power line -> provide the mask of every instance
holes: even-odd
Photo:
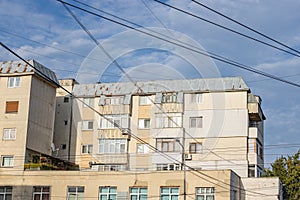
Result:
[[[208,53],[204,53],[200,51],[175,42],[152,34],[136,28],[130,26],[115,20],[105,17],[101,15],[69,3],[65,2],[61,0],[55,0],[70,6],[79,10],[81,10],[90,14],[101,18],[112,22],[128,28],[142,33],[147,35],[164,41],[175,45],[186,49],[211,58],[236,67],[267,77],[271,78],[275,80],[289,84],[298,87],[300,87],[300,85],[294,82],[286,80],[271,74],[253,68],[239,63],[228,59],[221,58],[215,55],[212,55]]]
[[[265,34],[250,27],[224,14],[212,8],[207,6],[200,2],[195,0],[190,0],[193,2],[219,15],[241,26],[253,32],[270,40],[274,42],[291,50],[299,54],[300,54],[300,51],[297,50],[275,39],[270,37]]]
[[[273,48],[284,52],[297,57],[300,57],[300,55],[286,50],[268,43],[255,38],[247,35],[243,33],[236,31],[232,29],[219,24],[211,21],[207,19],[201,17],[197,15],[196,15],[184,10],[171,5],[164,2],[162,2],[158,0],[152,0],[166,6],[173,9],[186,14],[195,18],[199,19],[208,23],[216,26],[229,31],[236,34],[252,40],[265,45]]]

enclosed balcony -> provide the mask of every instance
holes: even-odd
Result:
[[[249,117],[250,121],[262,121],[266,119],[264,115],[260,105],[261,105],[261,100],[259,96],[254,95],[250,93],[249,95],[248,93],[248,109]]]

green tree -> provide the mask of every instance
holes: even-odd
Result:
[[[299,158],[300,154],[300,148],[297,153],[295,155],[286,157],[281,156],[280,158],[276,159],[274,163],[271,164],[271,169],[266,169],[265,172],[264,176],[268,177],[273,176],[278,176],[281,181],[283,185],[283,198],[286,199],[295,200],[299,200],[300,198],[300,180],[299,182],[300,176],[300,162]]]

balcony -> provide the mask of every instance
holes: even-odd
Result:
[[[123,154],[98,154],[93,156],[97,161],[97,163],[104,164],[127,164],[129,159],[128,156],[129,155],[125,153]]]
[[[248,97],[248,109],[249,117],[250,121],[262,121],[266,119],[260,106],[261,101],[259,97],[252,94],[249,94]]]

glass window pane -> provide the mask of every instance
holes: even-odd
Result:
[[[117,192],[117,188],[115,187],[111,187],[110,189],[110,193],[116,193]]]
[[[169,193],[169,188],[161,188],[161,193],[165,194],[168,193]]]
[[[171,193],[179,193],[179,188],[171,188]]]

